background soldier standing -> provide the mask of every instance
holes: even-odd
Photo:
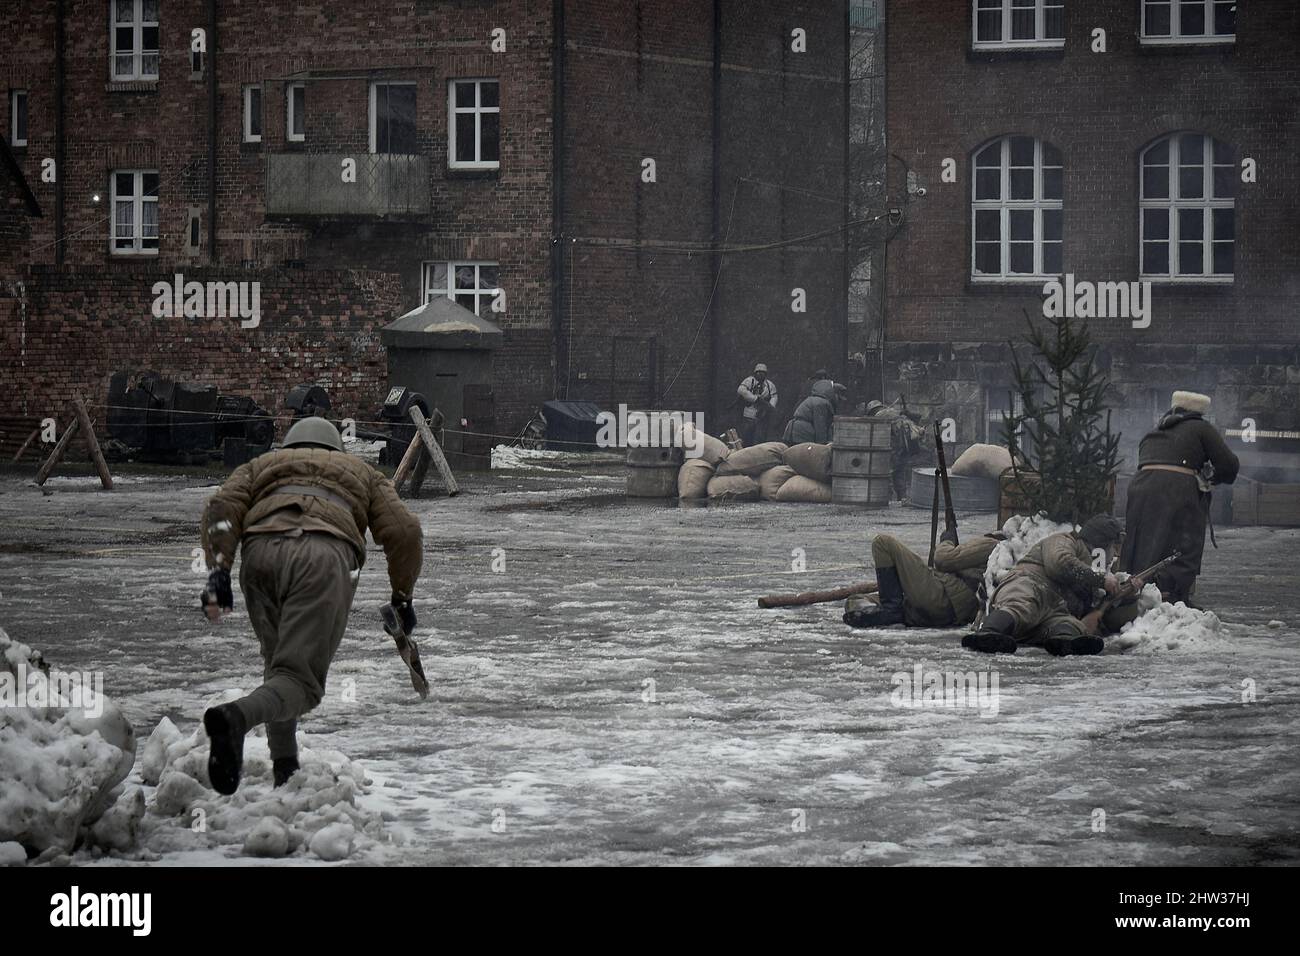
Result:
[[[778,401],[776,386],[767,376],[768,370],[765,364],[759,363],[755,366],[753,374],[742,381],[736,390],[742,406],[742,420],[740,430],[740,435],[745,445],[749,446],[766,440],[770,416],[775,409]]]
[[[948,627],[968,624],[975,620],[979,607],[977,593],[990,555],[1004,535],[996,533],[973,539],[962,545],[957,544],[955,530],[945,531],[936,550],[933,568],[894,536],[882,533],[873,539],[871,548],[879,589],[879,607],[854,609],[845,613],[843,621],[853,627],[876,628],[902,623],[909,627]]]
[[[1211,404],[1209,396],[1178,390],[1172,395],[1171,408],[1161,419],[1156,429],[1144,437],[1139,446],[1139,472],[1130,484],[1126,508],[1127,533],[1119,564],[1120,569],[1130,571],[1147,567],[1178,550],[1178,559],[1155,574],[1155,580],[1168,602],[1190,602],[1201,566],[1211,502],[1211,484],[1234,483],[1240,462],[1213,425],[1203,419]]]
[[[1078,532],[1054,533],[1033,546],[995,590],[980,630],[964,636],[961,646],[986,653],[1014,653],[1020,644],[1041,646],[1054,656],[1098,654],[1105,645],[1100,637],[1086,634],[1081,618],[1094,608],[1096,590],[1103,589],[1111,596],[1121,588],[1115,574],[1093,567],[1093,548],[1105,551],[1104,567],[1109,567],[1111,551],[1123,532],[1119,522],[1111,515],[1097,515],[1087,520]]]
[[[391,482],[368,464],[345,452],[335,425],[313,416],[292,425],[281,449],[260,456],[236,469],[207,505],[202,522],[202,541],[211,575],[200,600],[209,619],[216,622],[233,607],[230,572],[236,548],[242,543],[241,586],[265,664],[264,684],[242,699],[206,710],[203,723],[210,739],[209,776],[216,791],[228,795],[236,791],[242,767],[244,735],[252,727],[265,722],[276,787],[284,783],[298,768],[296,732],[297,718],[315,707],[323,696],[328,668],[342,638],[364,557],[367,526],[387,554],[393,608],[408,634],[416,624],[410,597],[422,563],[422,533],[418,519],[402,504]]]

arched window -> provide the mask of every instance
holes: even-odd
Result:
[[[1238,173],[1232,148],[1201,133],[1178,133],[1166,137],[1149,146],[1141,155],[1141,271],[1142,277],[1228,281],[1234,275],[1235,212],[1234,207]]]
[[[1064,45],[1064,0],[973,0],[974,6],[973,26],[974,30],[973,45],[977,48],[1009,48],[1029,46],[1060,47]]]
[[[1063,219],[1063,164],[1060,151],[1048,143],[1028,136],[1009,136],[994,141],[977,150],[974,159],[972,218],[972,277],[978,279],[1031,278],[1053,276],[1062,273]]]

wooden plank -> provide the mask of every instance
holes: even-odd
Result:
[[[112,490],[113,486],[111,474],[95,435],[93,425],[86,410],[84,402],[80,394],[74,392],[73,401],[77,419],[82,433],[82,437],[88,448],[92,459],[97,469],[104,490]]]
[[[418,432],[411,440],[392,478],[396,490],[400,493],[402,484],[406,481],[422,449],[422,441]]]
[[[844,599],[854,595],[872,593],[879,591],[876,582],[865,582],[829,590],[804,592],[797,594],[786,594],[770,595],[758,598],[758,606],[765,609],[795,606],[803,606],[818,603],[825,603]]]
[[[443,453],[422,413],[418,407],[413,405],[410,409],[410,416],[419,430],[418,434],[422,439],[443,481],[449,496],[454,496],[459,493],[459,488]]]
[[[38,471],[35,481],[38,486],[43,485],[65,453],[69,444],[79,429],[80,425],[79,420],[74,418],[63,432],[48,458]]]
[[[17,463],[34,440],[39,436],[41,429],[38,427],[32,431],[32,432],[13,457],[12,462]]]
[[[420,497],[424,480],[427,475],[431,457],[425,449],[421,446],[410,480],[411,497]]]

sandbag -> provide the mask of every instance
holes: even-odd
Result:
[[[795,470],[788,465],[781,465],[770,469],[760,475],[758,481],[762,500],[775,500],[780,487],[788,480],[796,475]]]
[[[679,470],[677,479],[678,485],[678,493],[680,498],[694,499],[703,498],[708,495],[708,485],[714,474],[714,466],[704,459],[687,459]]]
[[[723,441],[707,433],[699,432],[691,422],[686,422],[681,429],[681,443],[689,460],[698,442],[702,440],[702,452],[697,458],[715,466],[720,462],[728,457],[730,449]]]
[[[949,473],[954,476],[963,476],[996,479],[1007,469],[1012,467],[1011,455],[1008,449],[999,445],[976,443],[967,448],[950,467]]]
[[[715,477],[708,482],[708,495],[710,499],[747,500],[758,500],[760,493],[759,484],[752,478],[741,475]]]
[[[804,502],[827,503],[831,502],[832,487],[830,483],[820,482],[804,476],[796,474],[783,483],[777,493],[776,500],[780,502]]]
[[[742,475],[756,478],[765,471],[783,464],[782,456],[787,447],[783,442],[766,442],[731,452],[719,465],[717,471],[719,477]]]
[[[788,447],[783,456],[784,464],[792,468],[797,474],[823,483],[830,482],[832,470],[832,446],[828,444],[804,443]]]

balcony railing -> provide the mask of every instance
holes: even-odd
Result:
[[[267,154],[265,199],[267,215],[294,216],[417,216],[430,214],[429,158],[421,155],[390,154],[278,152]],[[355,160],[355,178],[345,166],[346,160]]]

